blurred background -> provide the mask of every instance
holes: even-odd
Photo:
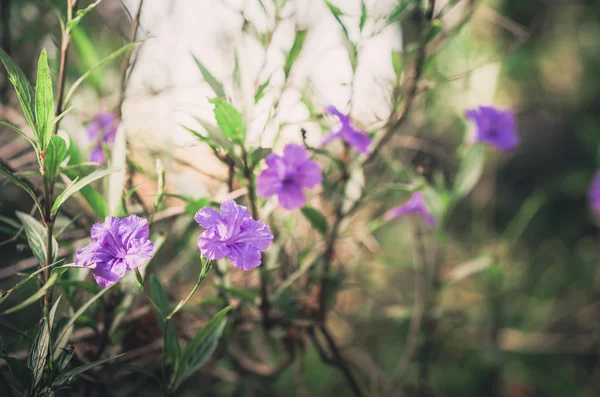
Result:
[[[555,0],[486,0],[478,2],[468,22],[457,26],[468,7],[457,1],[436,1],[436,13],[443,12],[440,24],[452,34],[428,54],[426,70],[408,120],[381,153],[388,165],[381,172],[404,177],[406,168],[431,180],[439,172],[451,181],[456,171],[455,153],[470,127],[463,118],[466,108],[488,104],[514,109],[522,144],[510,156],[489,151],[483,176],[470,195],[455,208],[443,234],[428,230],[417,233],[408,219],[373,225],[385,210],[406,200],[403,191],[388,193],[350,219],[336,252],[346,282],[330,317],[331,328],[365,385],[376,391],[410,353],[411,360],[402,371],[401,382],[404,395],[457,396],[600,396],[600,289],[598,225],[586,201],[589,183],[600,162],[600,2]],[[251,121],[246,143],[279,149],[287,142],[301,142],[300,128],[307,130],[307,141],[316,145],[324,134],[319,110],[330,103],[351,114],[357,125],[371,132],[382,126],[390,111],[390,87],[395,76],[394,59],[408,63],[415,29],[409,13],[401,22],[384,22],[400,3],[395,0],[364,0],[369,16],[360,32],[361,2],[352,0],[330,1],[340,9],[351,40],[358,44],[358,65],[354,79],[339,24],[323,0],[290,0],[275,18],[270,0],[233,0],[144,0],[136,38],[146,40],[135,49],[135,60],[125,91],[121,92],[121,63],[117,61],[95,73],[74,98],[74,107],[61,126],[86,157],[91,147],[84,126],[98,111],[113,110],[123,100],[120,131],[126,131],[129,159],[136,164],[140,198],[149,206],[155,200],[155,159],[164,161],[170,193],[219,201],[236,194],[227,189],[227,169],[181,125],[202,129],[197,118],[212,120],[211,91],[194,62],[194,54],[229,90],[236,91],[237,106]],[[348,392],[341,373],[321,362],[317,352],[309,345],[302,359],[276,379],[264,380],[217,363],[210,366],[211,375],[195,377],[179,395],[320,396]],[[37,55],[42,47],[48,48],[52,70],[58,70],[60,29],[53,9],[62,7],[61,1],[2,0],[0,44],[33,79]],[[103,0],[75,32],[66,76],[71,82],[131,38],[132,22],[138,14],[140,0]],[[157,227],[170,234],[155,265],[174,297],[185,296],[195,273],[194,229],[187,220],[170,216]],[[33,266],[21,240],[11,238],[9,223],[1,219],[0,287],[6,288],[15,284],[15,273]],[[414,287],[420,261],[439,271],[431,283],[431,310],[424,315],[417,336],[411,330],[411,319],[421,303]],[[19,169],[35,168],[35,157],[11,131],[0,128],[0,159]],[[121,343],[134,348],[149,344],[161,334],[143,317],[123,331]],[[0,189],[0,216],[13,219],[15,210],[30,211],[26,196],[9,183]],[[23,126],[14,92],[2,74],[0,78],[0,119]],[[315,239],[299,216],[288,215],[279,220],[308,251]],[[288,79],[281,67],[299,29],[308,31],[304,47]],[[281,19],[268,52],[252,38],[253,31],[268,32],[277,18]],[[252,289],[259,275],[231,274],[234,285]],[[29,328],[38,321],[36,308],[10,320]],[[84,238],[93,220],[85,214],[79,219],[83,230],[65,235],[72,241]],[[263,100],[253,107],[255,86],[269,79]],[[2,335],[4,349],[20,351],[15,335]],[[107,387],[115,396],[133,392],[126,385]],[[216,296],[215,288],[202,291],[202,300]],[[151,386],[140,384],[136,393],[151,393]],[[171,197],[172,208],[182,208],[186,203]],[[140,363],[152,367],[152,351]],[[182,330],[195,312],[180,320]],[[426,392],[421,387],[424,372],[428,376]]]

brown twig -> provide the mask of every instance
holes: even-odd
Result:
[[[1,33],[2,39],[0,47],[10,56],[12,52],[12,44],[10,28],[9,22],[10,20],[10,16],[11,0],[2,0],[0,7],[0,17],[2,21],[2,29]],[[8,103],[8,90],[10,83],[6,78],[4,83],[0,89],[0,101]]]

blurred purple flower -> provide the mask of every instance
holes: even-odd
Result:
[[[89,140],[93,142],[94,146],[89,157],[89,161],[103,164],[106,160],[103,148],[103,144],[110,146],[114,143],[119,121],[114,113],[108,112],[103,112],[96,115],[89,123],[86,128]]]
[[[426,207],[423,193],[417,190],[411,197],[408,201],[401,205],[391,209],[385,214],[384,219],[389,220],[399,217],[412,214],[418,215],[422,217],[430,226],[435,227],[436,221]]]
[[[345,140],[347,144],[353,147],[358,151],[365,154],[368,153],[368,148],[371,142],[370,137],[365,132],[358,130],[352,126],[349,116],[341,113],[333,106],[329,106],[324,109],[327,113],[337,116],[341,124],[339,129],[326,135],[321,143],[321,146],[325,146],[337,138],[341,138]]]
[[[194,218],[199,225],[206,229],[198,238],[198,246],[203,257],[213,260],[217,260],[227,256],[235,267],[246,271],[261,265],[261,252],[265,251],[270,245],[273,237],[269,228],[263,221],[257,221],[253,219],[246,207],[236,204],[232,199],[221,203],[220,213],[210,207],[204,207],[197,212]]]
[[[588,194],[589,205],[595,213],[596,215],[600,217],[600,171],[597,171],[594,175],[591,182]]]
[[[132,214],[125,218],[119,219],[111,216],[107,217],[103,223],[97,223],[92,226],[91,235],[93,242],[82,249],[77,250],[76,259],[76,264],[80,266],[94,266],[92,273],[98,285],[103,288],[110,286],[122,278],[127,271],[137,268],[153,255],[154,244],[148,239],[149,231],[147,220]]]
[[[280,205],[286,209],[291,210],[303,207],[305,203],[305,196],[302,188],[312,188],[322,182],[322,172],[321,167],[317,162],[310,159],[304,146],[293,144],[289,144],[285,146],[283,156],[274,154],[270,154],[266,159],[267,168],[260,174],[257,180],[257,188],[259,196],[267,198],[277,194]]]
[[[511,151],[518,146],[520,139],[516,132],[516,121],[512,110],[501,110],[488,106],[479,106],[478,108],[467,110],[465,114],[466,117],[476,123],[476,129],[474,141],[486,143],[500,151],[507,152]]]

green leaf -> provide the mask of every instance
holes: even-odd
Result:
[[[250,155],[250,165],[251,169],[253,169],[265,158],[270,154],[272,153],[272,149],[270,148],[263,148],[259,147],[252,151]]]
[[[53,205],[51,211],[51,215],[54,216],[58,211],[61,205],[72,195],[91,183],[105,176],[118,171],[114,169],[100,169],[91,173],[80,180],[79,181],[75,180],[62,192],[59,195]]]
[[[325,0],[325,2],[334,17],[343,30],[344,32],[345,37],[349,40],[349,33],[345,25],[340,18],[343,14],[339,8],[332,4],[327,0]]]
[[[209,99],[209,102],[215,105],[214,113],[218,126],[226,137],[239,144],[243,143],[245,134],[245,130],[242,118],[239,112],[226,100],[222,98]]]
[[[46,243],[47,239],[46,228],[37,220],[28,214],[17,211],[16,214],[19,219],[22,223],[24,227],[29,246],[41,266],[52,263],[55,261],[57,255],[58,245],[56,239],[52,236],[52,257],[47,260],[46,255]]]
[[[49,351],[50,335],[50,328],[45,318],[43,321],[29,353],[27,361],[27,367],[31,370],[33,377],[31,387],[32,391],[39,383],[41,381]]]
[[[87,7],[83,9],[78,10],[76,15],[72,20],[67,23],[66,28],[68,32],[70,32],[74,30],[85,16],[88,13],[96,7],[101,1],[102,0],[97,0],[97,1],[91,4]]]
[[[53,305],[49,313],[48,320],[48,326],[50,331],[52,330],[56,313],[57,310],[61,299],[62,295],[58,297],[58,298]]]
[[[272,76],[270,76],[264,83],[260,85],[255,95],[255,103],[258,103],[260,99],[264,96],[264,92],[265,90],[268,86],[270,82]]]
[[[0,163],[0,173],[2,174],[12,182],[19,187],[26,191],[31,197],[38,208],[40,212],[40,214],[43,213],[41,206],[35,194],[31,188],[23,181],[6,168]]]
[[[391,23],[401,22],[416,6],[416,2],[408,0],[401,0],[399,3],[390,14],[387,19],[387,24],[393,24]]]
[[[37,137],[36,129],[35,116],[34,90],[25,75],[2,48],[0,48],[0,58],[7,71],[9,80],[15,89],[26,119],[30,127]]]
[[[64,270],[53,272],[50,277],[42,287],[31,296],[17,305],[1,313],[2,315],[6,315],[14,313],[19,311],[23,309],[36,302],[45,295],[46,291],[47,291],[53,286],[60,276]]]
[[[296,32],[296,33],[292,47],[289,52],[284,66],[285,77],[288,77],[292,67],[294,63],[298,57],[303,47],[308,31],[306,30],[300,30]]]
[[[113,287],[111,286],[103,289],[91,298],[85,303],[72,315],[70,317],[68,321],[63,328],[56,340],[55,345],[54,355],[57,356],[60,352],[61,349],[65,346],[72,331],[72,327],[77,319],[95,302],[100,298]]]
[[[45,151],[50,141],[50,138],[53,134],[55,113],[54,104],[54,97],[50,72],[48,64],[46,49],[42,50],[38,63],[38,68],[35,92],[35,111],[37,127],[37,139],[40,150]]]
[[[210,86],[219,98],[226,98],[225,92],[223,86],[209,71],[200,61],[196,56],[192,55],[204,79]]]
[[[46,150],[46,171],[47,177],[51,185],[52,185],[60,171],[61,166],[62,162],[66,159],[68,153],[68,149],[65,140],[61,136],[55,135],[51,135],[50,141]]]
[[[319,231],[323,236],[327,235],[328,226],[327,221],[324,215],[319,211],[314,208],[306,206],[301,209],[302,213],[310,223],[312,227]]]
[[[13,292],[32,279],[36,277],[37,277],[37,275],[41,273],[50,266],[44,266],[32,273],[27,277],[20,281],[20,282],[10,289],[0,294],[0,304]]]
[[[101,61],[99,50],[97,43],[93,41],[88,32],[82,27],[72,30],[71,35],[72,43],[76,50],[79,62],[75,64],[78,74],[83,74],[90,70]],[[97,70],[89,75],[88,80],[98,97],[102,97],[103,91],[103,76],[101,71]]]
[[[393,51],[392,54],[392,61],[393,69],[395,73],[396,76],[400,76],[401,72],[402,72],[403,64],[402,52],[400,51]]]
[[[98,219],[104,219],[108,214],[108,206],[103,196],[91,186],[89,185],[84,187],[80,190],[80,194],[89,205]],[[63,170],[63,173],[67,175],[71,180],[75,179],[77,176],[73,171],[69,170]]]
[[[76,376],[95,367],[116,359],[125,355],[125,353],[113,357],[96,361],[77,367],[69,371],[63,373],[56,377],[51,386],[53,389],[63,385],[71,378]]]
[[[137,41],[125,45],[112,53],[82,75],[79,79],[76,80],[68,91],[65,97],[65,106],[68,104],[74,93],[77,88],[89,77],[97,70],[104,66],[104,65],[117,58],[128,50],[133,47],[142,41]]]
[[[201,368],[212,355],[216,348],[225,326],[227,322],[226,315],[232,308],[228,306],[216,314],[203,328],[188,345],[183,353],[181,360],[180,365],[175,367],[174,376],[175,390],[178,387],[195,372]]]
[[[463,198],[469,194],[479,180],[484,168],[485,155],[484,146],[480,144],[472,144],[467,150],[463,158],[458,172],[456,178],[453,191],[453,199],[456,201]]]
[[[361,15],[359,25],[359,29],[362,33],[363,28],[367,19],[367,10],[366,5],[364,0],[362,0],[361,3]]]
[[[169,304],[167,296],[158,278],[153,274],[150,278],[150,283],[152,296],[162,313],[157,313],[157,322],[162,333],[164,330],[164,341],[167,352],[174,366],[178,363],[181,355],[181,350],[178,339],[177,331],[173,319],[168,320],[165,329],[165,322],[164,315],[169,312]]]
[[[18,133],[22,136],[35,148],[37,153],[37,148],[34,141],[23,131],[18,128],[17,127],[5,122],[1,121],[0,120],[0,125],[9,128]]]

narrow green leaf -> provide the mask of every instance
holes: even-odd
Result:
[[[70,317],[68,321],[63,328],[56,340],[54,354],[57,355],[59,354],[61,349],[65,346],[68,341],[68,337],[72,331],[72,327],[77,319],[94,303],[113,287],[111,285],[110,287],[103,289],[91,298],[85,303],[72,315]]]
[[[27,367],[31,370],[33,377],[31,388],[33,390],[39,383],[42,378],[43,372],[49,352],[50,334],[49,326],[45,318],[43,321],[29,353],[27,361]]]
[[[233,141],[239,144],[243,143],[245,134],[245,130],[242,118],[239,112],[226,100],[222,98],[209,99],[209,102],[215,105],[214,113],[217,123],[223,134]]]
[[[44,266],[30,274],[30,275],[22,280],[9,290],[5,291],[1,294],[0,295],[0,304],[13,292],[29,281],[36,277],[45,270],[51,266]]]
[[[327,234],[328,226],[327,221],[324,215],[319,211],[314,208],[306,206],[301,209],[302,213],[312,226],[314,228],[318,231],[324,236],[328,235]]]
[[[392,64],[395,75],[399,77],[402,71],[403,65],[402,51],[393,51],[392,54]]]
[[[50,141],[46,150],[46,171],[47,177],[51,184],[55,181],[58,174],[59,174],[62,162],[66,159],[68,153],[68,149],[65,140],[61,136],[57,135],[51,135]]]
[[[456,178],[453,191],[453,200],[460,200],[469,194],[480,178],[484,168],[485,153],[484,146],[480,144],[474,144],[468,148],[463,158],[458,172]]]
[[[348,40],[350,39],[348,30],[347,28],[341,19],[341,17],[343,14],[340,9],[327,0],[325,0],[325,2],[334,17],[343,30],[345,36]]]
[[[35,116],[34,90],[25,75],[2,48],[0,48],[0,58],[7,71],[9,80],[15,89],[26,119],[30,127],[37,137],[36,129]]]
[[[364,0],[362,0],[361,3],[361,15],[359,25],[359,30],[362,32],[363,29],[367,19],[368,13],[367,15],[367,10],[366,5]]]
[[[265,158],[270,154],[272,153],[272,149],[270,148],[264,148],[260,147],[253,150],[250,155],[250,165],[251,169],[253,169]]]
[[[26,139],[36,150],[37,152],[37,148],[34,141],[23,131],[18,128],[17,127],[5,122],[1,121],[0,120],[0,125],[7,127],[18,133]]]
[[[401,22],[416,6],[417,2],[409,0],[401,0],[399,3],[390,14],[387,19],[387,24],[393,24],[391,23]]]
[[[169,313],[169,304],[167,296],[158,278],[153,274],[150,278],[150,284],[152,296],[162,313],[157,313],[157,322],[162,333],[164,330],[164,341],[167,352],[174,366],[178,363],[181,355],[181,350],[178,339],[177,331],[173,319],[168,320],[165,329],[165,320],[163,316]]]
[[[0,163],[0,173],[3,175],[16,185],[26,191],[31,197],[38,208],[41,214],[42,212],[41,205],[38,200],[37,197],[31,188],[23,181],[11,172]]]
[[[61,386],[66,383],[69,379],[74,377],[95,367],[116,359],[125,355],[125,353],[113,357],[96,361],[77,367],[69,371],[63,373],[56,377],[51,386],[53,389]]]
[[[188,345],[184,351],[179,366],[176,366],[174,373],[174,390],[178,387],[195,372],[201,368],[212,355],[217,346],[219,340],[227,322],[226,315],[231,309],[231,307],[226,307],[219,312],[211,319]]]
[[[50,331],[52,331],[53,326],[55,317],[62,295],[58,297],[58,298],[53,305],[49,313],[48,320],[48,326]]]
[[[83,198],[89,205],[98,219],[104,219],[108,214],[108,206],[106,201],[102,195],[97,191],[95,190],[93,186],[88,185],[81,188],[80,193]],[[71,170],[63,170],[63,173],[67,175],[71,180],[75,179],[77,177],[75,173]]]
[[[120,48],[112,53],[82,75],[79,79],[76,80],[68,91],[65,97],[65,106],[68,104],[73,95],[75,91],[79,86],[84,81],[94,72],[102,67],[106,64],[115,59],[137,44],[142,41],[137,41],[128,44]]]
[[[292,47],[289,52],[284,65],[284,70],[286,78],[288,77],[292,67],[294,63],[298,57],[303,47],[308,31],[306,30],[300,30],[296,32],[296,33]]]
[[[200,61],[196,56],[192,55],[204,79],[209,85],[213,90],[217,96],[217,97],[222,98],[226,98],[225,92],[223,86],[209,71]]]
[[[57,256],[58,244],[55,238],[52,236],[52,256],[47,262],[46,253],[46,240],[47,242],[46,228],[37,220],[28,214],[18,211],[15,213],[24,226],[28,244],[36,258],[39,262],[41,266],[54,262]]]
[[[46,49],[41,52],[38,62],[37,78],[35,92],[35,111],[37,127],[37,140],[41,151],[46,150],[53,132],[55,112],[54,105],[54,97],[50,72],[48,64]]]
[[[90,70],[101,61],[99,51],[99,47],[95,41],[91,37],[89,32],[85,29],[81,27],[71,31],[71,38],[74,48],[78,55],[79,61],[73,66],[76,66],[79,75],[83,74]],[[101,70],[96,70],[91,73],[87,79],[90,85],[94,90],[98,97],[103,97],[103,76]]]
[[[19,311],[27,307],[36,302],[45,295],[46,291],[48,291],[55,283],[64,270],[62,271],[56,271],[52,273],[50,277],[42,287],[31,296],[17,305],[1,313],[2,315],[6,315],[14,313]]]
[[[115,172],[119,170],[111,169],[100,169],[91,173],[83,178],[79,180],[74,180],[64,191],[60,193],[53,205],[51,211],[51,215],[54,216],[58,211],[60,207],[70,196],[96,180]]]
[[[94,9],[101,1],[102,0],[98,0],[86,7],[86,8],[78,10],[76,15],[72,20],[67,23],[66,28],[68,32],[70,32],[74,30],[85,16],[88,13]]]
[[[265,90],[268,86],[270,82],[272,76],[269,76],[269,77],[264,83],[260,85],[255,95],[255,103],[258,103],[260,99],[264,96],[264,92]]]

